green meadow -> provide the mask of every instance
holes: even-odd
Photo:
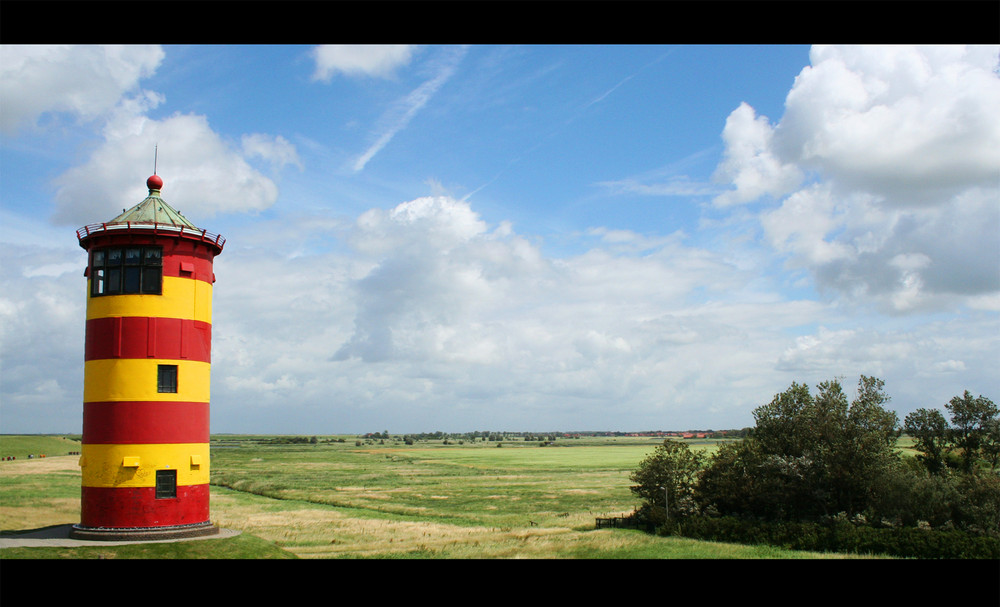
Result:
[[[629,474],[663,439],[632,437],[560,438],[550,445],[518,440],[464,442],[429,440],[407,445],[397,438],[361,442],[355,437],[317,437],[316,442],[285,443],[279,436],[213,436],[211,517],[218,526],[243,532],[234,538],[166,544],[69,548],[7,548],[0,551],[0,558],[100,558],[411,558],[498,559],[517,558],[556,559],[603,558],[845,558],[841,556],[796,552],[764,546],[744,546],[655,536],[633,529],[595,529],[595,518],[629,514],[639,503],[629,492]],[[0,462],[0,533],[8,535],[45,526],[78,522],[80,475],[76,456],[56,455],[51,447],[46,458]],[[75,442],[63,437],[2,437],[0,449],[36,448],[40,439]],[[717,440],[688,441],[698,449],[713,450]]]

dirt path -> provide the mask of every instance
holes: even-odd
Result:
[[[219,539],[240,535],[241,531],[220,528],[218,534],[189,538],[180,538],[160,540],[130,541],[99,541],[70,539],[69,534],[72,524],[63,524],[27,531],[13,535],[0,536],[0,549],[14,547],[72,547],[118,545],[144,543],[155,543]]]

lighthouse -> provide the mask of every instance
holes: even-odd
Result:
[[[72,528],[71,537],[96,540],[161,539],[207,535],[219,532],[209,517],[209,421],[213,272],[214,258],[222,252],[225,239],[195,226],[160,197],[164,180],[155,174],[147,179],[148,197],[108,222],[88,225],[76,230],[80,246],[88,252],[86,324],[83,405],[81,522]]]

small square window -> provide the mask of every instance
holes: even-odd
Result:
[[[177,365],[158,365],[158,378],[157,387],[159,393],[177,393],[178,382],[177,369]]]
[[[177,497],[177,471],[172,469],[170,470],[157,470],[155,482],[155,499],[168,499]]]

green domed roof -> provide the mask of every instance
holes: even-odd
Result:
[[[163,183],[158,177],[154,180],[152,176],[146,183],[149,188],[149,194],[145,199],[108,222],[108,224],[164,224],[189,227],[197,230],[198,228],[161,198],[159,188]]]
[[[128,234],[135,233],[172,235],[179,238],[192,239],[208,244],[216,248],[215,254],[221,253],[226,240],[222,236],[197,227],[163,200],[160,196],[160,189],[163,183],[161,178],[154,174],[146,181],[150,192],[145,199],[108,222],[91,224],[77,229],[77,236],[81,247],[88,250],[93,243],[93,238],[109,236],[123,233]]]

